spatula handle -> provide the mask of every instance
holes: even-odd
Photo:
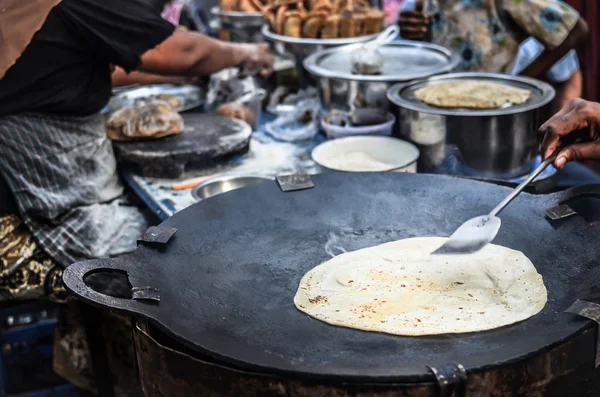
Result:
[[[580,130],[566,136],[562,139],[560,144],[550,157],[546,159],[520,184],[500,203],[490,212],[489,216],[496,216],[511,202],[523,191],[525,187],[535,180],[535,178],[543,172],[549,165],[555,161],[559,153],[566,147],[580,140],[584,140],[589,138],[589,132],[584,130]]]
[[[525,187],[529,185],[538,176],[554,161],[559,153],[563,147],[558,148],[552,155],[545,160],[519,185],[500,203],[490,212],[490,216],[496,216],[512,201],[523,191]]]

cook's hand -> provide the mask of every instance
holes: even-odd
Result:
[[[585,142],[574,143],[561,150],[554,162],[555,168],[562,169],[568,161],[584,160],[593,159],[600,160],[600,138],[599,134],[600,120],[600,104],[579,99],[573,99],[559,112],[542,125],[539,132],[544,135],[541,149],[544,159],[550,157],[558,147],[562,138],[582,130],[586,131],[587,138]]]
[[[240,44],[240,51],[242,51],[242,67],[247,70],[252,71],[260,71],[261,75],[266,77],[272,73],[274,60],[270,47],[267,43],[262,43],[258,44]]]
[[[427,27],[430,19],[423,11],[423,0],[417,0],[415,6],[415,10],[407,10],[400,13],[399,20],[400,34],[402,38],[410,40],[423,40],[427,31]]]

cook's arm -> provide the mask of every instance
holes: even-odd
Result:
[[[142,65],[138,70],[149,73],[171,76],[185,76],[190,77],[205,76],[229,67],[244,66],[253,69],[260,69],[267,74],[272,69],[273,61],[268,44],[243,44],[223,42],[209,37],[199,33],[177,30],[166,40],[157,47],[145,53],[142,57]]]
[[[128,74],[121,68],[117,67],[111,76],[113,87],[119,87],[137,84],[143,85],[152,84],[157,84],[170,83],[175,84],[184,83],[185,79],[183,77],[175,76],[166,76],[133,71]]]
[[[588,27],[586,23],[583,19],[580,18],[565,40],[559,46],[552,50],[544,50],[541,55],[537,58],[520,73],[524,76],[538,78],[542,78],[548,69],[563,58],[570,50],[574,49],[577,45],[588,33]]]

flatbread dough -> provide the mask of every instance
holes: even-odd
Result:
[[[542,310],[547,300],[547,293],[541,276],[523,253],[504,247],[490,244],[477,253],[469,255],[433,255],[429,254],[445,242],[446,238],[424,237],[397,241],[340,255],[314,268],[303,277],[294,301],[297,308],[314,318],[330,324],[363,330],[411,336],[484,331],[504,326],[528,319]]]
[[[495,109],[500,108],[506,105],[516,105],[525,103],[531,95],[531,91],[503,84],[471,80],[430,85],[419,89],[415,91],[415,97],[419,100],[429,105],[445,108]]]

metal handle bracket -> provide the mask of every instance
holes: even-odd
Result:
[[[449,363],[436,367],[428,366],[428,367],[435,377],[439,388],[439,397],[464,397],[466,394],[466,388],[467,376],[465,367],[461,364],[457,363]]]

